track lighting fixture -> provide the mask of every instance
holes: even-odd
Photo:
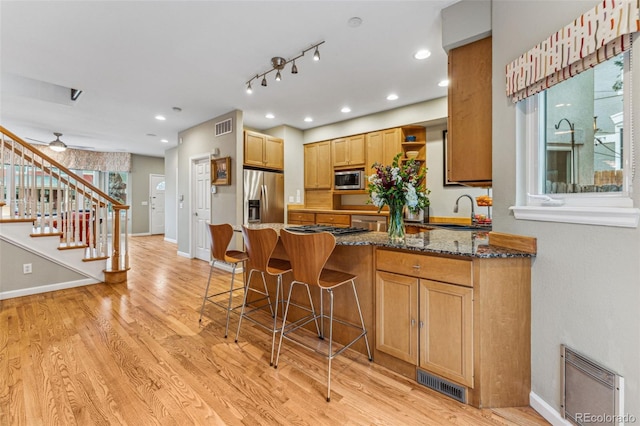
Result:
[[[288,63],[292,63],[291,70],[291,74],[298,74],[298,69],[295,61],[304,56],[305,53],[309,51],[314,50],[313,58],[315,62],[320,59],[319,46],[325,42],[323,41],[317,43],[302,51],[299,55],[287,60],[281,57],[272,57],[271,62],[272,68],[265,72],[256,75],[246,82],[247,86],[246,91],[249,95],[253,92],[251,84],[253,80],[257,80],[262,77],[261,86],[267,87],[266,75],[274,71],[276,71],[275,81],[281,81],[282,79],[281,69],[282,71]]]

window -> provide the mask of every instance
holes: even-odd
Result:
[[[519,131],[519,141],[524,147],[519,163],[525,173],[521,175],[525,183],[526,193],[519,196],[522,205],[511,207],[517,219],[537,220],[617,226],[637,226],[640,210],[634,209],[630,194],[630,184],[633,172],[631,121],[631,52],[627,51],[578,74],[518,103],[517,124]]]

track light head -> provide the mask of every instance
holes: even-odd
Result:
[[[297,74],[298,72],[298,70],[294,60],[292,65],[291,72],[293,74]]]
[[[262,79],[261,86],[262,86],[266,87],[267,85],[267,83],[266,76],[263,76],[263,81]]]
[[[279,70],[278,70],[276,74],[275,80],[277,81],[281,81],[281,74]]]
[[[313,56],[313,60],[315,61],[319,61],[320,60],[320,56],[319,51],[317,46],[316,45],[315,51]]]
[[[251,84],[251,82],[249,82],[247,86],[246,92],[249,94],[251,94],[253,92]]]

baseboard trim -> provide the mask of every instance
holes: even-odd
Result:
[[[128,234],[132,237],[147,236],[151,236],[152,234],[148,232],[144,233],[142,233]]]
[[[218,269],[228,272],[232,272],[233,268],[232,264],[229,264],[221,262],[216,262],[214,266],[217,270]],[[236,269],[236,274],[242,273],[243,272],[243,268],[240,264]]]
[[[187,258],[192,258],[191,254],[190,253],[178,251],[177,253],[178,255],[179,256]]]
[[[0,300],[3,300],[20,297],[38,294],[55,291],[89,285],[96,284],[100,282],[94,279],[88,278],[85,279],[61,283],[40,286],[22,289],[3,292],[0,292]]]
[[[173,239],[165,237],[164,240],[164,241],[172,243],[177,244],[177,240],[175,239]]]
[[[554,426],[572,426],[572,423],[564,419],[561,414],[552,407],[545,401],[543,399],[533,392],[530,392],[530,406],[537,412],[546,420]]]

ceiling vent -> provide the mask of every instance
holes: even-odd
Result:
[[[229,119],[219,122],[215,124],[215,135],[216,137],[227,134],[232,133],[232,118],[229,118]]]

